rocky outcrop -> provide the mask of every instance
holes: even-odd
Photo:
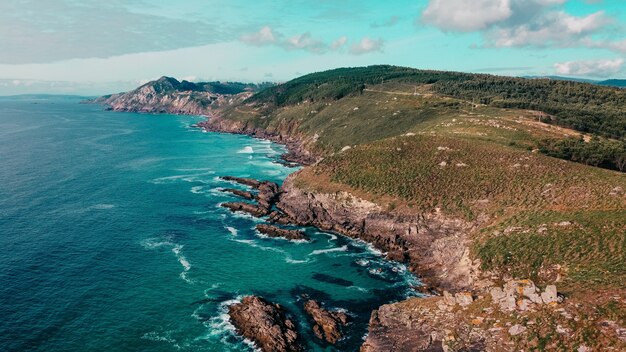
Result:
[[[535,308],[543,304],[548,304],[553,305],[559,302],[560,298],[557,293],[556,285],[548,285],[542,293],[531,280],[513,280],[508,282],[502,287],[494,287],[489,292],[493,302],[497,304],[500,310],[505,311],[516,311],[514,310],[524,311]]]
[[[549,284],[544,291],[548,304],[537,295],[541,292],[531,280],[511,280],[504,285],[494,299],[489,295],[474,296],[468,292],[458,292],[452,295],[446,291],[441,297],[415,298],[392,304],[384,305],[372,313],[367,337],[360,352],[389,351],[497,351],[528,350],[528,334],[545,335],[550,327],[537,324],[536,320],[548,317],[565,325],[569,317],[563,308],[557,308],[558,301],[552,301],[552,294],[556,295],[556,288]],[[513,297],[512,309],[501,310],[502,298]],[[567,331],[555,323],[553,327],[558,327],[555,333],[568,340]],[[527,307],[524,301],[530,297],[536,300]]]
[[[231,193],[236,194],[248,199],[253,199],[257,201],[256,203],[232,202],[223,203],[221,206],[229,209],[232,211],[244,212],[256,217],[262,217],[270,214],[273,206],[276,202],[280,194],[280,190],[277,184],[269,181],[260,181],[249,178],[242,178],[229,176],[225,176],[221,178],[227,181],[234,182],[257,189],[258,193],[254,196],[249,192],[234,190],[229,190]]]
[[[256,200],[256,196],[250,192],[236,189],[232,189],[226,188],[227,189],[222,189],[222,192],[234,194],[235,195],[248,200]]]
[[[211,82],[195,83],[184,81],[180,82],[172,77],[162,77],[157,80],[149,82],[134,90],[125,93],[115,94],[98,98],[90,102],[106,105],[109,110],[148,113],[161,113],[195,115],[209,115],[218,109],[228,106],[238,104],[252,95],[252,91],[245,91],[255,89],[255,85],[234,84],[230,87],[228,83]]]
[[[293,321],[287,317],[285,310],[280,305],[271,303],[257,296],[247,296],[242,299],[240,303],[236,303],[230,306],[228,314],[232,323],[235,327],[238,334],[254,342],[256,346],[265,352],[283,352],[302,351],[303,349],[299,342],[299,338],[296,327]]]
[[[295,181],[298,175],[296,173],[289,176],[283,184],[277,207],[296,224],[304,226],[314,226],[323,230],[336,232],[371,243],[377,248],[387,253],[389,259],[408,262],[412,271],[418,274],[431,285],[450,290],[460,290],[472,288],[478,276],[478,263],[471,260],[469,254],[469,239],[466,235],[478,224],[446,217],[439,212],[419,214],[398,214],[385,211],[376,204],[353,196],[345,192],[329,194],[308,191],[296,186]],[[282,219],[280,214],[276,214],[275,219]]]
[[[322,308],[318,302],[314,300],[308,300],[304,305],[305,312],[310,316],[314,323],[313,327],[313,331],[316,337],[329,343],[334,344],[343,337],[342,331],[342,327],[348,324],[349,317],[346,313],[338,311],[330,311]]]
[[[207,131],[222,132],[247,135],[258,138],[267,139],[286,146],[288,152],[281,156],[287,166],[294,166],[299,164],[304,165],[314,164],[320,157],[312,153],[308,146],[314,144],[316,139],[301,133],[297,122],[282,123],[277,126],[265,128],[258,127],[248,121],[243,121],[236,119],[230,119],[221,117],[222,112],[215,111],[208,119],[197,124],[197,126]]]
[[[308,240],[308,238],[303,231],[295,230],[289,230],[280,228],[275,226],[264,224],[259,224],[255,228],[262,234],[274,238],[284,238],[290,240]]]
[[[267,209],[263,208],[256,204],[247,203],[243,202],[228,202],[220,204],[223,207],[229,209],[234,212],[241,212],[246,213],[255,217],[261,217],[269,214]]]

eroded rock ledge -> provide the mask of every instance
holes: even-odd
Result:
[[[295,324],[292,320],[288,318],[286,312],[280,305],[271,303],[257,296],[247,296],[242,299],[240,303],[236,303],[228,307],[230,319],[240,335],[252,341],[264,352],[291,352],[302,351],[303,348],[299,341],[299,338]]]
[[[303,231],[297,230],[293,230],[283,229],[275,226],[264,224],[257,224],[256,229],[262,234],[274,238],[284,238],[290,240],[308,240],[308,238]]]
[[[349,317],[346,313],[339,311],[332,311],[322,308],[318,302],[314,300],[308,300],[304,305],[304,309],[314,322],[313,329],[314,334],[321,340],[323,340],[333,345],[343,337],[342,327],[348,324]]]

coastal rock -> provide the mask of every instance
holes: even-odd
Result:
[[[258,190],[258,194],[252,199],[256,199],[258,203],[257,208],[255,212],[248,212],[254,216],[261,216],[268,215],[271,211],[271,209],[278,199],[280,192],[279,186],[275,183],[267,181],[260,181],[250,178],[244,178],[228,176],[225,176],[221,178],[226,181],[234,182],[254,188]],[[235,194],[239,193],[245,196],[252,196],[251,193],[247,194],[237,190],[237,193],[231,192]],[[260,215],[253,215],[258,212]],[[229,208],[231,206],[225,206]]]
[[[337,311],[330,311],[323,308],[319,305],[319,303],[313,300],[310,300],[305,303],[304,308],[305,312],[312,318],[315,323],[313,327],[313,332],[319,339],[324,340],[330,344],[334,344],[344,336],[341,331],[341,327],[347,325],[349,318],[347,314]]]
[[[221,179],[226,181],[233,182],[248,186],[253,188],[257,188],[260,186],[261,182],[257,180],[250,178],[245,178],[230,176],[225,176],[221,177]]]
[[[437,212],[420,214],[398,214],[387,212],[376,204],[353,196],[347,192],[325,193],[313,192],[297,187],[294,181],[298,176],[298,172],[289,176],[283,184],[276,206],[295,224],[303,226],[314,226],[323,230],[335,232],[372,243],[375,247],[386,253],[387,258],[408,263],[411,270],[419,273],[423,281],[430,285],[457,291],[471,289],[479,271],[478,264],[470,259],[468,232],[476,225],[463,220],[447,218]]]
[[[255,200],[256,196],[250,192],[236,189],[232,189],[226,188],[228,189],[222,189],[222,192],[234,194],[235,195],[248,200]]]
[[[303,351],[302,347],[299,342],[299,338],[296,327],[293,321],[287,317],[285,311],[280,305],[271,303],[257,296],[247,296],[242,299],[241,303],[236,303],[228,307],[230,319],[239,334],[255,343],[263,352],[282,352]]]
[[[308,238],[303,231],[295,230],[289,230],[280,228],[275,226],[264,224],[259,224],[255,227],[260,233],[274,238],[284,238],[290,240],[308,240]]]
[[[222,207],[227,208],[234,212],[243,212],[251,215],[255,217],[261,217],[269,214],[268,210],[258,205],[249,203],[241,202],[228,202],[220,204]]]

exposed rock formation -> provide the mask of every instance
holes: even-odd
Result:
[[[304,306],[305,312],[311,317],[314,322],[313,329],[314,334],[320,339],[332,344],[334,344],[343,337],[341,330],[343,326],[347,325],[349,318],[347,314],[339,311],[330,311],[323,308],[319,305],[319,303],[313,300],[308,300]]]
[[[149,113],[163,113],[197,115],[208,115],[217,109],[240,103],[253,94],[250,90],[255,89],[253,85],[236,84],[230,85],[217,82],[195,83],[184,81],[180,82],[172,77],[162,77],[155,81],[149,82],[130,92],[110,95],[95,99],[94,103],[106,105],[110,110]]]
[[[243,178],[228,176],[226,176],[221,179],[228,181],[234,182],[254,188],[258,190],[258,194],[255,196],[248,192],[236,190],[227,190],[230,192],[241,196],[248,199],[254,199],[258,202],[256,204],[241,202],[230,202],[224,203],[220,206],[230,209],[232,211],[237,211],[244,212],[256,217],[262,217],[270,214],[273,206],[276,202],[280,193],[280,190],[277,184],[269,181],[260,181],[249,178]]]
[[[269,214],[268,210],[263,208],[256,204],[247,203],[243,202],[229,202],[220,204],[222,207],[227,208],[234,212],[242,212],[247,213],[255,217],[261,217]]]
[[[245,199],[250,200],[255,200],[256,198],[256,196],[250,192],[236,189],[222,189],[222,192],[230,193]]]
[[[456,290],[468,289],[474,286],[478,271],[478,263],[472,261],[469,256],[469,240],[466,235],[477,225],[458,219],[450,219],[437,212],[433,213],[412,215],[396,214],[385,211],[375,204],[352,196],[344,192],[329,194],[310,192],[297,187],[294,183],[297,173],[288,177],[284,183],[277,207],[296,224],[304,226],[314,226],[327,231],[332,231],[363,240],[386,252],[388,258],[409,263],[412,270],[420,275],[431,284],[447,289]],[[282,221],[284,216],[276,214],[272,218]]]
[[[284,238],[290,240],[308,240],[308,238],[303,231],[295,230],[289,230],[280,228],[275,226],[264,224],[259,224],[255,226],[259,232],[270,237],[277,238]]]
[[[237,303],[229,306],[229,313],[230,319],[239,334],[255,343],[263,352],[283,352],[302,351],[302,347],[299,342],[298,334],[294,322],[287,317],[285,311],[280,305],[271,303],[257,296],[247,296],[242,299],[241,303]]]

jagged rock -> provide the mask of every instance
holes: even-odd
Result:
[[[447,291],[443,291],[443,302],[450,306],[459,305],[463,307],[470,305],[473,301],[473,297],[471,293],[467,292],[460,292],[453,295]]]
[[[229,176],[225,176],[221,179],[228,181],[234,182],[254,188],[259,191],[255,198],[258,203],[257,209],[263,214],[259,216],[268,215],[271,211],[271,209],[278,199],[280,192],[278,185],[275,183],[267,181],[260,181],[250,178],[244,178]]]
[[[464,307],[469,305],[473,302],[473,298],[471,293],[467,292],[461,292],[455,294],[455,299],[457,304]]]
[[[506,283],[503,288],[495,287],[489,291],[493,302],[499,305],[501,311],[511,311],[516,310],[524,311],[532,308],[533,305],[539,305],[558,302],[558,297],[555,285],[549,285],[542,294],[531,280],[513,280]]]
[[[256,228],[259,232],[270,237],[274,237],[274,238],[278,237],[283,238],[290,240],[308,240],[308,238],[303,231],[295,230],[289,230],[280,228],[275,226],[264,224],[257,224]]]
[[[334,344],[344,336],[341,331],[341,327],[347,325],[349,318],[347,314],[337,311],[330,311],[323,308],[319,305],[319,303],[313,300],[310,300],[305,303],[304,308],[305,312],[312,318],[315,323],[313,327],[313,332],[319,339],[324,340],[330,344]]]
[[[544,304],[549,304],[558,302],[558,297],[557,290],[555,285],[547,285],[545,291],[541,294],[541,298]]]
[[[294,221],[290,217],[283,213],[279,211],[272,211],[269,215],[268,221],[272,223],[285,225],[294,224]]]
[[[246,178],[230,176],[224,176],[220,178],[226,181],[228,181],[237,183],[248,186],[253,188],[257,188],[260,186],[261,182],[257,180],[250,178]]]
[[[385,252],[388,258],[402,262],[408,262],[410,271],[418,271],[423,280],[434,286],[457,290],[470,289],[479,271],[479,264],[471,259],[469,248],[470,240],[467,235],[476,224],[446,217],[440,212],[416,214],[389,213],[376,204],[356,197],[346,192],[324,193],[309,191],[298,187],[294,181],[298,173],[289,176],[283,183],[276,207],[292,220],[293,224],[304,226],[314,226],[325,231],[335,232],[371,243],[377,248]]]
[[[256,198],[256,196],[250,192],[236,189],[222,189],[222,192],[230,193],[248,200],[255,200]]]
[[[242,202],[229,202],[220,204],[222,207],[227,208],[234,212],[244,212],[256,217],[261,217],[269,214],[268,210],[255,204],[246,203]]]
[[[527,329],[527,328],[518,324],[511,326],[508,331],[511,336],[515,336],[524,333]]]
[[[302,351],[303,349],[299,342],[299,338],[296,327],[293,321],[288,318],[284,310],[280,305],[271,303],[257,296],[247,296],[242,299],[241,303],[236,303],[228,307],[230,319],[239,334],[255,343],[263,352],[283,352]]]

